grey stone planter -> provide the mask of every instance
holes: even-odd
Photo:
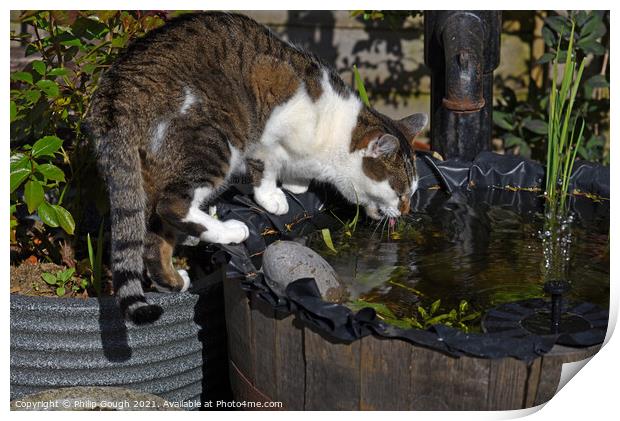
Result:
[[[154,394],[172,402],[204,399],[206,395],[227,386],[222,384],[222,378],[226,383],[226,344],[221,295],[221,283],[216,293],[204,291],[199,295],[189,293],[171,294],[147,294],[147,300],[163,307],[165,313],[155,324],[138,327],[124,322],[114,300],[110,297],[98,299],[61,299],[12,295],[10,303],[10,328],[11,336],[10,375],[11,385],[10,396],[12,400],[51,388],[82,386],[117,386]]]

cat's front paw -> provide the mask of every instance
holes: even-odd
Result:
[[[236,220],[227,220],[222,223],[222,231],[220,234],[220,241],[217,243],[224,244],[237,243],[241,243],[246,240],[249,236],[249,229],[246,224],[240,221]]]
[[[278,188],[274,189],[264,189],[258,188],[254,190],[254,195],[256,202],[268,212],[277,215],[282,215],[288,213],[289,209],[288,203],[286,196],[282,190]]]

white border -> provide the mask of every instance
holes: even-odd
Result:
[[[534,410],[495,412],[426,412],[422,413],[392,412],[386,414],[371,412],[348,413],[344,416],[359,419],[373,419],[377,417],[388,417],[392,420],[401,419],[471,420],[504,419],[516,418],[535,412],[529,419],[547,419],[582,420],[594,417],[607,419],[618,413],[618,371],[620,354],[617,335],[609,340],[603,349],[587,364],[587,368],[581,372],[572,380],[540,411]],[[111,9],[190,10],[202,8],[236,10],[287,10],[302,9],[309,3],[266,1],[257,2],[245,1],[220,1],[199,2],[183,0],[173,1],[152,0],[127,1],[109,0],[104,3],[89,1],[57,1],[42,1],[3,2],[5,13],[2,23],[3,33],[8,37],[9,13],[10,7],[22,10],[35,9]],[[609,2],[599,1],[539,1],[523,0],[518,2],[496,1],[468,1],[466,7],[470,9],[489,9],[498,8],[514,10],[553,9],[563,10],[587,7],[591,9],[612,9],[611,20],[617,23],[616,12]],[[448,1],[440,2],[420,1],[333,1],[315,0],[310,4],[317,9],[340,10],[369,9],[401,9],[408,5],[416,9],[458,9],[464,7],[463,1]],[[9,105],[8,90],[4,90],[0,113],[6,138],[2,156],[3,182],[0,186],[0,197],[8,197],[8,155]],[[273,412],[255,412],[251,414],[236,412],[186,413],[183,417],[207,419],[233,419],[250,417],[263,420],[292,416],[288,414]],[[0,207],[0,221],[5,221],[0,242],[3,274],[7,293],[9,275],[8,206]],[[616,325],[618,304],[617,265],[612,263],[611,276],[610,334]],[[9,392],[9,340],[4,340],[3,345],[2,371],[5,375],[2,387],[5,399],[4,411],[8,412]],[[40,416],[53,419],[83,417],[85,413],[53,413],[41,414],[21,412],[8,413],[13,418],[29,419]],[[1,332],[6,339],[9,334],[9,293],[4,296],[2,309],[4,322]],[[109,413],[92,413],[88,416],[121,419],[141,417],[143,413]],[[295,418],[314,419],[327,415],[308,412],[295,414]],[[611,240],[619,238],[618,223],[611,217]],[[617,169],[611,166],[612,190],[616,191]],[[611,262],[618,261],[618,247],[611,247]],[[613,47],[617,45],[615,34],[620,26],[609,25],[616,30],[611,33]],[[168,415],[161,413],[148,413],[149,418],[160,419]],[[8,41],[1,44],[5,57],[9,57]],[[612,145],[612,163],[617,159],[616,147]],[[9,79],[9,69],[3,68],[5,84]],[[618,89],[613,89],[612,103],[617,102]],[[612,202],[612,215],[618,215],[616,203]],[[618,52],[609,55],[612,61]],[[612,74],[619,75],[611,65]],[[619,79],[611,77],[615,82]]]

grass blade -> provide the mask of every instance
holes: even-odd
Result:
[[[366,90],[356,65],[354,65],[353,70],[356,87],[358,91],[358,93],[363,102],[366,106],[370,106],[370,104]]]
[[[329,249],[335,253],[337,253],[337,251],[334,246],[331,235],[330,230],[327,228],[321,230],[321,232],[324,242]]]

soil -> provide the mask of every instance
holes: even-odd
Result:
[[[26,261],[18,266],[10,266],[10,290],[11,294],[16,294],[32,296],[40,296],[59,297],[56,293],[56,286],[50,285],[45,282],[42,277],[42,273],[50,273],[55,274],[66,269],[66,267],[51,263],[33,263]],[[92,296],[87,289],[80,288],[76,292],[72,288],[74,285],[79,286],[81,279],[75,275],[72,279],[68,281],[65,287],[65,294],[61,297],[74,298],[87,298]],[[108,280],[104,287],[104,294],[111,295],[111,294]]]
[[[45,282],[42,277],[42,273],[50,273],[55,274],[67,269],[67,267],[51,263],[38,263],[35,258],[34,262],[30,260],[26,260],[17,266],[10,265],[10,293],[15,294],[31,296],[36,296],[59,297],[56,293],[56,286],[50,285]],[[81,279],[78,273],[82,273],[78,262],[77,274],[65,286],[65,294],[60,298],[88,298],[97,296],[93,290],[80,288],[76,291],[71,288],[75,285],[80,287]],[[102,295],[106,295],[110,296],[114,295],[113,291],[111,275],[110,271],[104,267],[102,278],[103,288]],[[174,257],[174,266],[178,269],[190,269],[186,258],[178,257]],[[85,269],[83,273],[88,273]]]

